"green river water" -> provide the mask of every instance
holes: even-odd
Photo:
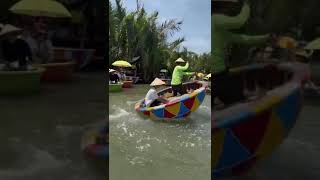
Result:
[[[135,87],[130,89],[124,89],[124,92],[118,93],[111,93],[109,96],[109,112],[110,134],[110,164],[109,171],[111,180],[175,180],[209,180],[211,176],[210,174],[211,130],[211,109],[211,97],[207,95],[203,103],[195,113],[191,114],[188,123],[182,124],[165,123],[152,121],[148,119],[142,119],[135,111],[134,106],[137,101],[143,98],[149,89],[149,85],[135,85]]]
[[[41,94],[24,97],[0,97],[0,140],[1,144],[0,153],[0,180],[32,180],[36,179],[47,180],[107,180],[107,165],[89,161],[80,151],[80,143],[82,135],[93,127],[105,122],[106,116],[106,106],[105,78],[103,73],[83,73],[76,74],[72,82],[63,84],[42,84]],[[145,179],[160,180],[194,180],[205,180],[210,179],[210,154],[211,149],[210,130],[210,96],[206,96],[205,100],[198,110],[190,116],[189,122],[184,124],[160,123],[141,118],[135,113],[134,106],[135,102],[143,97],[150,87],[146,85],[136,85],[133,89],[127,89],[121,93],[113,93],[109,95],[110,147],[110,164],[109,168],[111,180],[140,180]],[[225,178],[235,180],[241,179],[250,180],[287,179],[320,179],[320,146],[319,135],[320,97],[317,98],[306,98],[302,112],[296,125],[284,143],[269,157],[262,161],[246,176],[239,178]]]
[[[106,118],[106,94],[103,86],[105,77],[103,73],[84,73],[80,74],[76,74],[72,82],[60,84],[42,84],[41,93],[37,95],[21,97],[0,97],[0,140],[1,144],[0,153],[0,179],[3,180],[72,180],[106,180],[107,167],[105,162],[103,165],[92,162],[85,158],[81,152],[80,147],[81,138],[83,134],[98,124],[103,123]]]

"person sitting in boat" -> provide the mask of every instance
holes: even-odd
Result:
[[[22,39],[24,39],[28,44],[30,48],[32,53],[34,52],[34,48],[36,48],[37,47],[35,38],[34,37],[34,33],[30,27],[25,26],[25,27],[21,35]]]
[[[120,77],[121,81],[126,81],[127,80],[126,73],[125,75],[124,71],[121,70],[120,73]]]
[[[157,90],[161,88],[164,84],[165,86],[165,82],[158,78],[154,78],[156,79],[150,84],[151,88],[147,93],[144,100],[144,105],[147,107],[152,107],[157,106],[163,103],[167,103],[169,101],[163,97],[159,96],[157,92]]]
[[[29,46],[28,43],[19,36],[21,34],[22,30],[23,29],[21,29],[9,24],[5,24],[7,25],[3,25],[0,34],[0,36],[2,40],[1,46],[3,58],[6,62],[6,65],[9,70],[26,70],[27,68],[27,61],[32,61],[32,54]],[[13,67],[14,62],[18,62],[18,67]]]
[[[310,57],[312,56],[313,52],[314,51],[309,51],[301,49],[302,50],[297,50],[295,53],[295,59],[296,61],[301,63],[308,64],[310,66],[311,66],[310,63]],[[306,86],[307,88],[312,89],[316,91],[319,91],[320,90],[320,86],[319,88],[310,78],[308,81],[307,79]]]
[[[248,19],[250,15],[250,9],[248,1],[244,1],[241,11],[238,15],[234,15],[233,8],[229,8],[225,5],[238,5],[238,3],[243,3],[243,1],[237,0],[212,0],[211,7],[212,35],[212,49],[213,55],[212,62],[213,62],[211,71],[214,73],[213,84],[213,99],[217,98],[222,101],[224,105],[229,105],[244,99],[244,96],[239,84],[238,88],[237,82],[230,77],[228,68],[225,61],[227,54],[227,47],[231,44],[257,44],[267,42],[270,36],[268,35],[260,35],[254,36],[234,33],[232,30],[236,30],[241,28],[245,24]]]
[[[178,58],[175,62],[177,64],[174,69],[172,76],[171,85],[173,91],[173,95],[176,96],[177,96],[179,92],[179,94],[182,95],[187,93],[186,89],[183,88],[182,83],[183,76],[186,75],[190,76],[195,75],[195,72],[185,72],[189,67],[189,63],[184,61],[182,58]]]
[[[114,69],[110,69],[109,72],[109,80],[111,83],[112,84],[117,84],[120,80],[119,76],[117,75],[115,70]]]
[[[33,49],[33,54],[37,62],[43,64],[48,63],[53,61],[53,46],[51,41],[49,38],[48,33],[46,30],[42,29],[43,30],[39,30],[35,35],[35,46],[31,49]]]

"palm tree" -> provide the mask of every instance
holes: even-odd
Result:
[[[180,57],[188,59],[192,65],[192,70],[197,71],[205,71],[210,72],[210,66],[206,66],[211,58],[210,53],[199,55],[190,51],[184,46],[180,52],[182,43],[185,41],[184,37],[177,38],[169,42],[169,38],[173,36],[177,32],[181,30],[181,26],[183,22],[176,19],[171,19],[159,24],[158,19],[159,12],[155,12],[148,14],[138,0],[136,0],[137,8],[134,12],[128,12],[123,8],[121,0],[116,0],[114,8],[109,1],[109,57],[111,60],[109,66],[115,59],[126,59],[130,61],[135,57],[139,56],[141,60],[137,64],[138,71],[141,72],[143,80],[146,82],[150,82],[162,68],[168,69],[171,73],[173,70],[175,65],[174,60]]]

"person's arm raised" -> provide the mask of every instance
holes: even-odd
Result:
[[[246,1],[243,6],[238,16],[232,17],[220,14],[216,14],[212,15],[212,22],[215,26],[227,29],[238,29],[244,25],[247,21],[250,16],[250,7],[248,2]]]
[[[183,71],[187,70],[189,67],[189,63],[187,62],[185,66],[178,66],[179,69]]]

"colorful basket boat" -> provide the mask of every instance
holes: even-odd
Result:
[[[122,90],[122,83],[118,84],[111,84],[107,85],[109,86],[109,92],[121,92]]]
[[[82,139],[81,146],[82,151],[89,156],[92,157],[99,159],[107,160],[109,157],[109,147],[108,138],[108,131],[109,131],[107,126],[105,126],[101,128],[87,133]]]
[[[76,63],[75,66],[76,69],[82,69],[88,65],[92,61],[95,50],[93,49],[89,49],[71,48],[59,47],[55,47],[54,50],[54,58],[56,62],[67,62],[71,60]]]
[[[171,100],[166,104],[161,105],[153,107],[143,107],[144,100],[139,101],[135,106],[135,110],[142,116],[150,118],[154,120],[163,120],[168,121],[183,120],[187,117],[193,112],[195,112],[204,100],[205,96],[205,85],[200,82],[195,81],[195,82],[183,84],[183,88],[195,90],[192,93],[183,95],[172,100]],[[163,90],[158,93],[159,96],[164,95],[167,93],[172,93],[172,87]]]
[[[41,68],[36,68],[35,70],[23,71],[0,71],[0,94],[3,95],[25,95],[29,94],[38,93],[40,90],[40,80],[41,76],[45,69]]]
[[[42,81],[58,82],[67,81],[71,80],[72,78],[73,73],[75,64],[74,62],[66,62],[64,63],[56,63],[42,64],[41,66],[46,69],[45,70],[42,76]]]
[[[267,156],[281,144],[295,124],[302,106],[303,90],[304,83],[310,78],[309,69],[303,64],[297,63],[295,64],[265,65],[252,65],[231,70],[232,75],[244,84],[242,88],[250,89],[257,85],[261,86],[270,90],[264,96],[255,100],[241,103],[222,110],[213,111],[212,128],[212,175],[216,177],[230,175],[240,175],[247,172],[251,169],[256,162]]]
[[[128,80],[126,81],[121,82],[123,83],[122,86],[124,88],[132,88],[133,86],[133,81]]]

